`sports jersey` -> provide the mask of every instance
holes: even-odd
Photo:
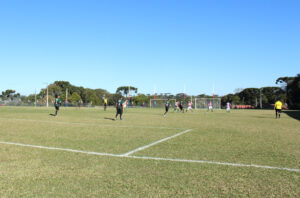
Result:
[[[123,100],[119,99],[117,103],[117,107],[118,109],[122,109],[124,102]]]
[[[107,104],[108,103],[107,99],[104,99],[104,103]]]
[[[228,101],[227,105],[227,109],[231,108],[230,107],[230,103]]]
[[[170,102],[168,101],[166,101],[165,106],[167,108],[169,108],[170,104]]]
[[[57,106],[61,105],[61,99],[59,98],[55,98],[55,100],[54,105]]]
[[[275,109],[282,109],[282,102],[281,101],[277,101],[275,104]]]

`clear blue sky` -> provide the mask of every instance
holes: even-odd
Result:
[[[140,93],[152,93],[155,85],[158,93],[177,93],[182,92],[186,83],[186,94],[212,94],[213,83],[215,87],[215,94],[223,95],[232,92],[236,88],[275,86],[275,80],[282,76],[294,76],[300,72],[300,1],[266,0],[233,0],[206,1],[196,0],[144,0],[110,0],[38,0],[34,1],[28,0],[10,1],[0,1],[0,92],[9,88],[26,95],[45,87],[45,81],[50,83],[56,80],[66,80],[75,85],[93,88],[103,88],[114,93],[118,86],[127,85],[137,86]]]

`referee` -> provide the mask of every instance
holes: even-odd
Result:
[[[280,115],[282,108],[282,102],[279,100],[275,103],[274,110],[275,108],[276,118],[277,120],[277,116],[280,120]]]

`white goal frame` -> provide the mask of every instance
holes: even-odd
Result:
[[[152,106],[152,101],[167,101],[168,99],[150,99],[149,107],[152,108],[159,108],[161,107],[156,107]],[[170,101],[174,101],[174,105],[176,103],[176,99],[169,99],[169,102]]]
[[[213,109],[221,110],[221,98],[195,98],[194,104],[194,108],[197,109],[208,109],[208,103],[212,101]]]

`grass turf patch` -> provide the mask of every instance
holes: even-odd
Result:
[[[281,120],[274,119],[274,112],[265,110],[239,110],[228,113],[224,111],[217,111],[210,113],[203,111],[181,113],[169,112],[166,118],[163,117],[163,109],[127,109],[124,114],[124,121],[113,121],[106,118],[113,118],[115,113],[113,107],[105,112],[99,108],[62,108],[57,117],[48,116],[53,112],[53,108],[5,107],[0,107],[0,136],[2,141],[6,141],[45,146],[51,146],[89,151],[113,153],[117,154],[124,153],[188,129],[194,129],[190,132],[140,151],[133,154],[139,156],[149,156],[186,159],[219,161],[226,162],[276,166],[299,169],[300,159],[300,128],[299,121],[283,114]],[[232,196],[245,197],[251,196],[258,197],[298,197],[300,193],[300,173],[278,170],[273,170],[258,168],[236,167],[207,164],[197,164],[181,162],[161,161],[103,156],[97,156],[61,151],[49,150],[0,144],[0,197],[28,196],[57,197],[76,196],[101,197],[200,197]]]

